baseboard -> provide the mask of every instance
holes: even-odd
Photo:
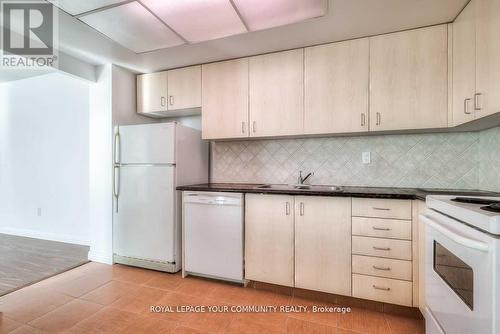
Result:
[[[57,233],[41,232],[32,230],[24,229],[20,229],[4,227],[0,227],[0,233],[11,235],[26,237],[47,240],[68,243],[89,246],[89,241],[85,240],[69,235],[55,234]]]
[[[109,255],[101,253],[92,252],[92,249],[88,254],[88,258],[90,261],[102,263],[107,264],[113,265],[113,259],[112,255]]]

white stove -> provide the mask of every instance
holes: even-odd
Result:
[[[420,216],[420,223],[425,225],[425,290],[426,306],[425,310],[426,326],[426,333],[431,334],[436,333],[459,334],[464,333],[487,334],[500,333],[500,212],[496,212],[500,197],[480,197],[450,196],[428,196],[426,202],[428,209],[426,213]]]
[[[427,207],[486,232],[496,235],[500,235],[500,212],[490,211],[490,205],[496,203],[500,203],[500,197],[481,197],[459,196],[428,196],[426,201]],[[477,205],[474,200],[477,200]]]

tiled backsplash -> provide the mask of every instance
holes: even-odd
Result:
[[[500,166],[500,127],[482,132],[368,136],[323,138],[258,140],[223,142],[214,142],[212,146],[212,182],[277,183],[296,183],[299,170],[315,173],[310,182],[316,184],[371,186],[473,189],[481,188],[500,191],[500,177],[497,171]],[[371,152],[371,164],[362,164],[362,152]]]
[[[480,132],[479,159],[479,187],[482,189],[500,192],[500,126],[492,129]]]

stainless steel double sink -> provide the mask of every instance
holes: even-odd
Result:
[[[344,188],[337,186],[310,185],[298,184],[294,185],[280,184],[267,184],[263,185],[257,186],[253,189],[272,190],[280,190],[284,191],[291,190],[295,191],[299,190],[301,191],[324,192],[342,192]]]

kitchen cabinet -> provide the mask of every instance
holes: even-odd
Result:
[[[370,131],[440,128],[448,127],[448,75],[447,71],[448,55],[448,34],[446,24],[430,27],[377,36],[370,38]]]
[[[496,113],[500,111],[500,97],[497,93],[500,89],[500,60],[498,56],[500,49],[498,38],[500,31],[500,2],[496,0],[471,0],[453,23],[453,118],[452,125],[455,126]]]
[[[168,91],[168,110],[192,109],[201,107],[201,66],[194,66],[176,69],[167,71],[168,85],[167,83]]]
[[[245,204],[245,275],[246,279],[286,286],[294,287],[294,215],[293,211],[294,201],[293,196],[283,195],[271,195],[247,194]]]
[[[305,90],[304,133],[309,134],[343,133],[368,131],[368,97],[369,75],[369,39],[360,39],[305,48],[305,59],[304,80]]]
[[[152,117],[164,117],[196,114],[200,112],[201,104],[201,65],[155,73],[138,75],[137,78],[137,112]]]
[[[167,111],[167,98],[168,94],[167,87],[167,71],[155,73],[138,75],[137,78],[137,107],[138,113],[148,114],[149,113],[155,113]]]
[[[351,295],[351,199],[339,197],[324,197],[296,196],[295,202],[295,287],[344,295]]]
[[[475,51],[475,4],[476,0],[472,0],[471,4],[465,8],[457,18],[453,24],[452,38],[453,60],[452,65],[453,77],[452,116],[451,125],[456,126],[474,119],[474,114],[473,99],[475,92],[475,60],[476,56]]]
[[[213,139],[240,138],[249,136],[248,109],[248,58],[233,60],[208,64],[202,66],[202,89],[203,93],[202,102],[202,134],[204,139]]]
[[[249,95],[250,137],[294,135],[302,134],[304,113],[303,86],[303,73],[304,49],[293,50],[257,56],[249,58]]]
[[[475,33],[476,31],[476,94],[475,98],[476,118],[484,117],[500,111],[500,45],[499,41],[500,29],[500,1],[496,0],[475,0],[476,4],[476,11],[477,19]],[[468,5],[473,7],[474,3]]]

